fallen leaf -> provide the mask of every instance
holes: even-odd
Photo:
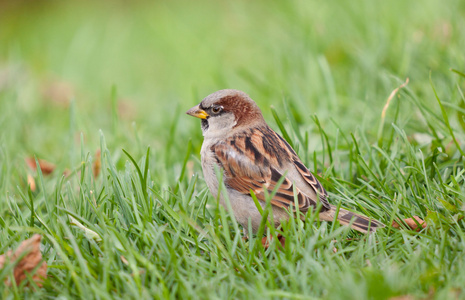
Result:
[[[41,170],[44,175],[48,175],[51,174],[54,170],[55,169],[55,165],[47,161],[40,159],[38,159],[39,166]],[[34,157],[27,157],[25,160],[25,161],[29,168],[33,169],[31,170],[36,170],[36,162]]]
[[[45,84],[42,90],[42,95],[44,99],[60,106],[64,107],[68,107],[71,100],[75,94],[74,87],[69,83],[65,81],[61,80],[54,80]]]
[[[28,185],[30,188],[32,192],[36,191],[36,184],[34,179],[32,175],[31,174],[27,174],[27,181]]]
[[[42,281],[46,278],[47,266],[46,262],[42,260],[42,255],[40,251],[40,246],[41,236],[37,234],[21,243],[14,253],[11,250],[0,256],[0,270],[7,264],[14,264],[13,274],[14,276],[15,284],[18,285],[28,277],[26,273],[32,273],[32,279],[40,288],[42,285]],[[5,283],[8,285],[11,283],[7,282]]]
[[[67,169],[66,168],[63,172],[63,176],[65,176],[65,178],[69,177],[71,174],[71,170]]]
[[[268,249],[273,238],[273,236],[268,236],[270,237],[263,237],[261,241],[265,249]],[[277,235],[278,240],[283,248],[285,247],[285,237],[280,234]]]
[[[118,114],[122,119],[127,120],[132,120],[136,116],[137,112],[131,99],[118,99],[117,108]]]
[[[433,26],[432,34],[431,36],[434,40],[434,41],[442,46],[444,46],[448,45],[453,33],[453,28],[450,21],[448,20],[437,20]]]
[[[413,216],[413,218],[411,218],[403,219],[403,220],[407,225],[409,227],[414,230],[419,231],[427,226],[426,222],[419,217],[417,216]],[[397,222],[393,221],[392,226],[392,227],[396,228],[400,228],[400,226]],[[417,222],[419,223],[421,227],[418,227]]]
[[[98,149],[95,154],[94,159],[93,166],[92,166],[94,178],[95,178],[100,174],[101,168],[101,153],[100,149]]]
[[[400,295],[402,296],[397,296],[389,298],[389,300],[411,300],[416,299],[412,296],[408,295]]]

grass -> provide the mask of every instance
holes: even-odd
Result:
[[[398,296],[440,299],[465,298],[465,250],[463,142],[465,138],[464,59],[465,36],[464,5],[461,1],[423,1],[421,5],[404,1],[347,3],[294,1],[271,3],[266,1],[226,3],[203,0],[202,4],[183,1],[148,3],[72,2],[0,3],[0,247],[1,254],[35,233],[43,234],[43,256],[50,268],[43,288],[0,287],[3,299],[28,298],[138,299],[157,298],[387,299]],[[217,203],[207,190],[201,171],[199,153],[202,140],[199,123],[183,113],[212,91],[224,88],[239,88],[249,93],[261,107],[268,123],[291,143],[310,170],[317,174],[331,197],[330,201],[380,220],[389,226],[368,237],[335,224],[314,222],[315,215],[309,212],[306,223],[295,219],[282,227],[287,246],[281,250],[275,241],[266,251],[261,245],[261,236],[252,236],[245,242],[240,226]],[[23,158],[33,156],[56,163],[56,170],[49,176],[29,170]],[[390,223],[419,215],[429,226],[420,232],[392,229]],[[385,115],[381,115],[391,92],[408,79],[409,83],[390,100]],[[29,191],[26,180],[28,172],[34,177],[38,189]],[[99,158],[102,172],[95,178],[92,168]],[[9,269],[0,270],[0,282],[12,275]]]

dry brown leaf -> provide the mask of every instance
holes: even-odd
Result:
[[[99,173],[100,175],[101,167],[101,153],[100,149],[98,149],[95,154],[94,159],[93,166],[92,166],[94,178],[98,177]]]
[[[409,227],[414,230],[419,231],[427,226],[426,222],[419,217],[417,216],[413,216],[413,218],[408,218],[403,220],[407,225]],[[400,228],[400,226],[397,222],[393,221],[392,226],[392,227],[396,228]],[[414,221],[416,220],[421,227],[418,227],[417,223]]]
[[[45,84],[45,85],[42,89],[42,95],[44,99],[62,107],[68,107],[71,100],[75,94],[74,87],[68,82],[61,80],[54,80]]]
[[[270,237],[266,237],[262,238],[261,242],[265,249],[268,249],[273,238],[273,236],[268,236]],[[284,237],[280,234],[277,235],[278,240],[283,248],[285,247],[285,237]]]
[[[71,170],[69,169],[65,169],[63,172],[63,176],[65,176],[65,178],[69,177],[71,174]]]
[[[36,184],[34,179],[32,175],[31,174],[27,174],[27,181],[28,185],[33,192],[36,191]]]
[[[40,251],[40,246],[41,236],[37,234],[21,243],[14,253],[11,250],[0,256],[0,269],[2,269],[6,263],[15,264],[13,272],[15,283],[18,285],[27,278],[27,273],[36,272],[32,274],[32,279],[40,288],[42,285],[42,281],[46,278],[47,266],[46,262],[42,260],[42,255]],[[8,281],[6,284],[10,284]]]
[[[389,298],[389,300],[411,300],[416,299],[412,296],[408,295],[400,295],[402,296],[397,296]]]
[[[433,23],[432,37],[436,43],[441,44],[441,46],[445,46],[448,45],[452,36],[453,31],[453,27],[450,21],[451,20],[437,20],[434,25]]]
[[[55,169],[55,165],[54,164],[44,160],[40,159],[38,159],[39,166],[41,170],[44,175],[47,175],[51,174],[54,170]],[[24,159],[29,168],[33,169],[31,170],[36,170],[36,163],[34,157],[28,157]]]
[[[119,116],[124,120],[132,120],[136,116],[137,112],[132,100],[130,99],[118,99],[117,107],[118,113]]]

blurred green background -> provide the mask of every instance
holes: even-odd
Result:
[[[465,3],[461,1],[446,1],[439,5],[433,0],[420,2],[396,1],[383,2],[315,1],[101,1],[13,1],[0,3],[0,125],[3,129],[0,136],[12,156],[22,151],[56,159],[66,157],[67,150],[79,143],[79,132],[83,132],[86,142],[94,148],[98,146],[98,129],[102,129],[110,141],[123,137],[129,141],[136,141],[136,130],[141,131],[142,143],[161,150],[170,138],[168,129],[176,118],[179,138],[175,143],[182,147],[188,137],[194,135],[200,140],[198,124],[183,113],[211,92],[224,88],[234,88],[246,91],[258,102],[270,122],[270,105],[280,108],[283,99],[291,99],[304,119],[315,113],[326,124],[331,116],[350,131],[360,124],[373,125],[379,118],[383,106],[390,92],[409,76],[409,87],[421,101],[436,102],[429,86],[430,72],[440,95],[450,95],[456,77],[448,68],[463,68],[465,43]],[[113,86],[116,90],[116,103],[111,100]],[[70,140],[70,133],[78,136]],[[115,122],[113,110],[118,114]],[[124,143],[129,149],[133,144]]]

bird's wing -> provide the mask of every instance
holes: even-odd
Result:
[[[217,162],[224,170],[223,178],[226,185],[244,194],[250,194],[252,190],[258,199],[265,201],[265,189],[270,195],[285,172],[278,171],[285,169],[285,166],[293,162],[294,158],[298,159],[291,147],[287,144],[281,144],[282,139],[275,132],[268,128],[261,128],[255,129],[250,134],[237,135],[227,141],[213,145],[211,148],[217,158]],[[285,208],[295,206],[294,197],[294,189],[297,199],[297,203],[300,211],[306,212],[311,206],[316,207],[319,199],[314,199],[305,194],[295,186],[289,178],[285,177],[271,201],[273,205]],[[324,207],[326,202],[322,201]],[[312,178],[317,182],[313,175]],[[287,147],[292,151],[290,153]],[[279,144],[275,143],[279,140]],[[309,180],[304,177],[307,182]]]
[[[303,178],[313,190],[316,195],[318,195],[319,199],[322,204],[323,208],[331,209],[331,205],[328,201],[328,196],[327,192],[316,178],[307,168],[301,161],[294,150],[292,148],[287,141],[275,132],[270,129],[277,138],[274,140],[279,140],[280,148],[286,149],[286,151],[291,158],[293,164]]]
[[[320,202],[321,202],[324,208],[330,209],[331,207],[330,203],[328,201],[327,197],[328,195],[326,191],[322,186],[321,184],[315,177],[305,166],[296,155],[293,160],[294,165],[301,175],[305,180],[312,188],[319,197]]]

